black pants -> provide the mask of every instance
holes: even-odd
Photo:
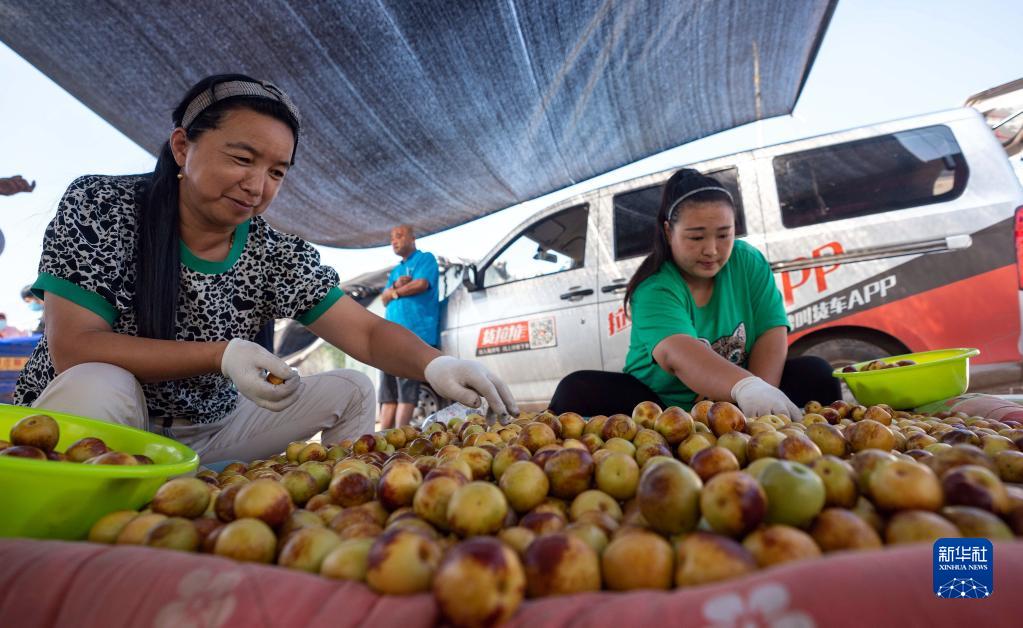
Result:
[[[573,372],[560,381],[550,403],[550,411],[557,413],[571,411],[586,416],[620,414],[631,415],[633,408],[642,401],[651,400],[665,407],[658,395],[642,382],[631,375],[614,372],[587,370]],[[788,359],[785,363],[779,388],[798,406],[802,407],[811,399],[825,404],[842,398],[839,381],[831,375],[832,368],[824,359],[813,356],[802,356]]]
[[[416,405],[419,399],[420,381],[397,377],[380,371],[378,390],[378,403],[382,404],[391,403],[404,403]]]

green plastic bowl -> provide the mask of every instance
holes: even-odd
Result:
[[[24,416],[43,413],[53,417],[61,427],[57,450],[63,451],[76,440],[88,436],[101,438],[111,449],[150,457],[156,464],[135,466],[91,465],[0,456],[0,537],[28,537],[75,540],[85,538],[94,522],[104,515],[116,510],[137,509],[148,503],[167,478],[191,472],[198,466],[199,458],[190,448],[163,436],[115,424],[40,409],[0,404],[0,438],[8,441],[10,428]]]
[[[844,380],[859,403],[867,406],[883,403],[890,405],[894,409],[909,409],[962,394],[969,388],[969,358],[981,352],[974,348],[955,348],[907,354],[883,358],[882,362],[891,363],[905,359],[915,360],[916,364],[894,368],[862,372],[841,372],[841,368],[833,371],[834,377]],[[874,360],[869,360],[852,365],[859,369]]]

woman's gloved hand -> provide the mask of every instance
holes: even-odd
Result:
[[[784,414],[794,421],[803,418],[803,412],[794,404],[788,398],[783,392],[756,376],[751,376],[738,381],[731,390],[731,394],[736,403],[745,415],[750,418],[771,414]]]
[[[462,360],[449,356],[439,356],[430,362],[425,369],[425,377],[434,390],[441,395],[470,407],[478,407],[480,403],[480,396],[486,398],[491,409],[499,416],[507,414],[518,415],[517,403],[506,385],[479,363],[467,360]]]
[[[259,406],[277,413],[285,409],[298,399],[300,387],[300,376],[282,360],[254,342],[236,338],[230,341],[223,354],[221,365],[221,372],[232,381],[239,392]],[[267,380],[267,372],[284,382],[279,384],[274,384]]]

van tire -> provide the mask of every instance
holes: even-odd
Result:
[[[909,352],[908,348],[896,339],[885,335],[860,332],[851,330],[843,335],[816,336],[800,339],[790,348],[789,357],[811,355],[823,358],[834,368],[840,368],[855,363]]]
[[[424,419],[450,404],[451,402],[437,394],[428,384],[423,383],[420,386],[417,406],[414,414],[419,416]]]

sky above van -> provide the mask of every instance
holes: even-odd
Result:
[[[895,4],[881,0],[840,1],[793,114],[733,129],[648,158],[593,179],[444,232],[420,239],[418,247],[449,258],[478,259],[519,223],[546,206],[589,189],[717,156],[808,136],[960,106],[969,95],[1023,76],[1023,61],[1003,24],[1017,6],[1010,0],[906,0]],[[81,174],[122,174],[150,171],[156,160],[0,43],[0,73],[4,78],[4,95],[0,100],[0,120],[4,120],[0,153],[0,176],[22,175],[38,183],[34,193],[0,198],[0,227],[7,241],[0,258],[0,312],[5,312],[12,326],[33,327],[35,318],[18,297],[21,287],[35,280],[44,229],[68,183]],[[343,279],[397,262],[390,248],[347,250],[319,247],[325,263],[335,266]]]

